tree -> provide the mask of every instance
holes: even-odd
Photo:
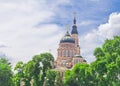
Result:
[[[52,70],[48,70],[46,74],[46,79],[45,77],[44,85],[42,86],[55,86],[56,76],[57,76],[57,72]]]
[[[53,56],[51,54],[47,53],[44,53],[40,55],[42,59],[41,62],[43,66],[42,67],[42,73],[43,73],[41,77],[41,81],[44,82],[44,78],[46,77],[47,70],[51,69],[52,68],[52,64],[51,64],[54,60]]]
[[[10,63],[9,62],[6,58],[1,58],[0,56],[0,86],[13,86],[12,78],[13,74]]]
[[[96,56],[96,61],[91,64],[94,72],[94,77],[95,75],[96,79],[97,82],[93,82],[97,84],[97,86],[102,86],[100,85],[105,86],[112,86],[119,83],[117,82],[120,82],[120,71],[119,73],[120,69],[120,38],[119,36],[115,36],[114,39],[109,39],[109,40],[107,39],[103,45],[102,48],[96,48],[94,52],[95,58]]]
[[[25,64],[22,63],[24,62],[18,62],[16,65],[15,69],[17,72],[14,76],[13,80],[14,80],[16,86],[20,86],[20,83],[23,82],[24,82],[25,86],[31,86],[29,85],[33,84],[33,86],[43,86],[44,81],[48,70],[50,70],[52,68],[52,64],[51,64],[54,60],[53,56],[49,53],[43,53],[39,55],[35,55],[32,59],[32,60],[29,61]]]
[[[21,81],[24,79],[24,72],[23,74],[24,63],[21,61],[19,61],[16,65],[14,69],[17,73],[15,74],[14,75],[13,79],[15,86],[20,86]]]
[[[35,63],[33,61],[29,61],[29,62],[26,63],[28,64],[25,64],[23,69],[24,77],[25,86],[30,86],[31,84],[31,82],[33,78],[35,71],[38,71],[34,69],[35,67]]]
[[[64,86],[63,79],[62,75],[61,77],[59,70],[56,74],[55,81],[54,85],[57,86]]]
[[[71,71],[69,70],[66,71],[65,78],[65,86],[93,86],[93,83],[91,82],[93,78],[91,72],[89,65],[85,63],[78,63],[78,65],[77,63]]]
[[[50,64],[54,61],[54,57],[49,53],[43,53],[39,55],[35,55],[33,58],[34,63],[35,61],[35,70],[34,68],[35,72],[34,77],[35,80],[33,80],[37,83],[39,84],[35,86],[42,85],[44,84],[42,83],[44,83],[47,72],[49,70],[52,68],[52,64]]]

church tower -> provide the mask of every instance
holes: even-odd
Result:
[[[74,38],[75,39],[75,43],[76,51],[76,55],[80,55],[80,50],[79,43],[78,34],[76,22],[76,14],[74,12],[74,16],[72,29],[71,34],[73,39]]]

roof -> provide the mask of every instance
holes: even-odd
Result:
[[[78,26],[74,25],[73,24],[71,34],[78,34],[77,27]]]
[[[75,55],[74,57],[80,58],[84,58],[83,57],[79,55]]]
[[[60,40],[60,43],[75,43],[75,42],[74,38],[72,38],[68,31],[67,32],[64,37]]]

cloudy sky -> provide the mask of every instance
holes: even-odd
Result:
[[[89,63],[95,60],[95,57],[93,56],[93,52],[96,47],[100,47],[106,38],[111,38],[116,35],[120,35],[120,0],[0,0],[0,56],[6,56],[12,63],[14,65],[19,61],[23,61],[25,62],[29,60],[35,55],[44,52],[48,52],[51,48],[51,52],[56,59],[56,55],[59,42],[61,38],[65,33],[66,32],[65,25],[68,24],[70,25],[70,30],[72,29],[73,17],[73,12],[77,12],[77,24],[79,33],[79,37],[81,50],[81,54]]]

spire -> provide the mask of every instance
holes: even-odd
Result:
[[[74,18],[73,22],[76,26],[76,12],[74,12]]]
[[[76,23],[76,12],[74,12],[74,16],[72,29],[71,34],[78,34]]]

